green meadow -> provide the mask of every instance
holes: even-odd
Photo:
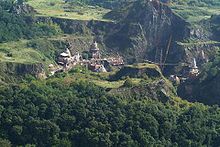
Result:
[[[38,16],[45,16],[63,18],[69,19],[84,20],[95,20],[108,21],[110,20],[103,19],[103,16],[111,10],[107,9],[97,6],[91,6],[85,5],[78,3],[66,3],[62,0],[29,0],[28,3],[29,4],[37,10],[38,14]]]

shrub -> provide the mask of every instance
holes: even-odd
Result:
[[[123,85],[125,87],[132,87],[133,86],[133,82],[131,78],[127,77]]]

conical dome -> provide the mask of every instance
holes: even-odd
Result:
[[[67,47],[65,53],[68,54],[69,57],[71,57],[71,53],[69,49]]]
[[[90,47],[90,50],[97,50],[95,51],[99,50],[97,42],[96,41],[92,43]]]

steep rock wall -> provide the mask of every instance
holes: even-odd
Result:
[[[153,2],[145,0],[146,1],[138,1],[133,4],[130,8],[129,12],[126,14],[126,18],[120,21],[116,27],[111,30],[114,30],[105,37],[105,42],[109,48],[115,48],[116,51],[118,51],[127,56],[128,55],[129,61],[137,61],[141,59],[146,58],[152,60],[158,60],[159,52],[162,48],[162,52],[165,53],[168,45],[169,40],[171,40],[170,50],[172,51],[174,48],[175,41],[182,40],[190,36],[190,28],[187,27],[190,25],[181,18],[172,12],[172,11],[169,7],[158,2],[153,1]]]
[[[8,83],[13,83],[20,79],[25,75],[29,74],[39,78],[43,78],[45,77],[44,72],[44,65],[42,63],[28,64],[19,63],[7,62],[1,62],[0,65],[1,66],[0,73],[0,81],[2,81]]]
[[[199,26],[193,26],[174,13],[169,7],[159,2],[146,0],[142,0],[129,4],[129,6],[120,10],[120,18],[113,22],[95,21],[96,20],[86,21],[56,18],[38,18],[38,21],[52,21],[56,23],[60,26],[64,33],[69,34],[74,34],[88,36],[89,39],[69,39],[73,46],[72,51],[73,52],[80,50],[87,50],[93,39],[96,39],[103,52],[115,54],[118,53],[123,56],[128,63],[141,62],[145,59],[151,60],[157,62],[161,61],[170,63],[191,62],[193,58],[198,58],[198,53],[202,48],[207,56],[211,55],[210,53],[216,50],[216,46],[203,44],[195,44],[190,46],[190,47],[178,44],[177,42],[183,42],[190,39],[197,40],[202,40],[202,42],[206,42],[213,38],[211,32],[206,28]],[[116,15],[119,13],[113,11],[108,15]],[[170,66],[165,70],[173,72]]]

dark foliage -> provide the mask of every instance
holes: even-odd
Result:
[[[22,39],[20,38],[28,39],[45,36],[49,36],[57,34],[60,30],[59,27],[51,22],[52,23],[37,23],[35,22],[33,17],[32,16],[28,16],[16,15],[12,13],[9,13],[8,10],[11,6],[12,8],[12,3],[5,1],[1,1],[0,4],[0,42],[12,41]]]
[[[122,99],[118,97],[114,97],[109,95],[102,89],[90,83],[79,81],[67,86],[59,79],[51,79],[46,82],[33,81],[28,84],[22,84],[19,86],[10,86],[7,88],[1,88],[0,95],[0,139],[6,144],[20,145],[33,144],[40,146],[49,146],[56,145],[85,147],[83,146],[146,146],[150,145],[159,146],[200,146],[204,145],[213,146],[218,146],[220,134],[219,130],[220,126],[220,111],[218,107],[214,107],[208,108],[202,105],[195,104],[188,108],[180,108],[172,106],[169,104],[164,104],[156,100],[144,99],[137,100],[133,99]]]

